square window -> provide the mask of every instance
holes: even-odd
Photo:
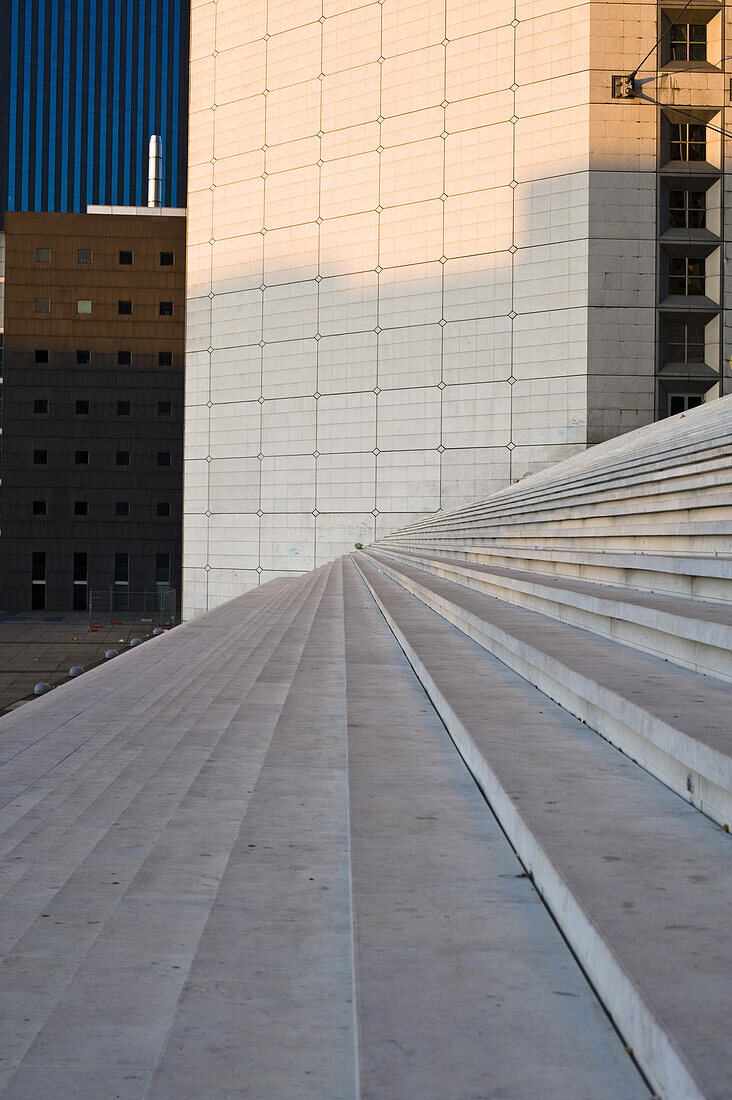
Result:
[[[171,464],[171,452],[159,451],[157,454],[157,467],[169,467]]]
[[[118,300],[118,315],[132,315],[132,302],[129,300]]]
[[[174,262],[174,252],[162,251],[160,253],[160,266],[173,266]]]
[[[124,250],[119,250],[119,257],[118,261],[119,265],[132,265],[133,261],[133,255],[132,251]]]
[[[46,349],[35,349],[35,362],[38,364],[45,364],[49,363],[49,351]]]
[[[45,516],[47,513],[47,504],[45,500],[33,500],[32,505],[32,514],[35,516]]]
[[[47,414],[49,409],[49,403],[48,399],[34,399],[34,414]]]
[[[92,304],[91,300],[77,300],[77,314],[90,315],[92,312]]]
[[[171,506],[169,502],[165,501],[158,501],[156,505],[156,513],[157,517],[162,518],[170,517],[171,513]]]
[[[89,349],[77,349],[76,358],[77,365],[89,365],[91,358],[91,354]]]
[[[705,259],[682,257],[670,257],[669,265],[668,294],[673,295],[705,295]]]
[[[75,401],[75,411],[77,415],[88,415],[90,411],[90,404],[89,400],[84,399],[80,399]]]
[[[158,401],[158,416],[170,416],[172,411],[172,403],[169,401]]]
[[[666,359],[668,363],[705,363],[705,325],[704,321],[681,319],[674,319],[667,322],[667,336]]]
[[[51,261],[51,248],[36,248],[36,263],[47,263]]]
[[[686,161],[706,161],[706,125],[698,123],[672,123],[670,127],[671,138],[670,149],[671,160]]]
[[[88,516],[88,501],[84,500],[74,500],[74,516]]]
[[[120,517],[124,517],[129,516],[130,508],[128,501],[115,501],[115,516]]]
[[[703,62],[707,60],[707,26],[703,24],[676,23],[671,26],[669,35],[672,61],[699,61]]]
[[[172,352],[166,351],[160,351],[158,357],[158,362],[159,366],[172,366]]]
[[[82,264],[92,264],[92,251],[89,249],[77,249],[77,263]]]
[[[127,350],[118,350],[117,355],[117,365],[123,365],[127,366],[131,365],[132,359],[132,355],[131,351]]]
[[[128,400],[117,400],[117,416],[129,416],[131,412],[131,402]]]
[[[86,450],[75,450],[75,465],[89,465],[89,452]]]
[[[674,189],[669,191],[669,228],[706,228],[706,193],[702,191]]]
[[[35,301],[35,312],[38,313],[46,314],[50,313],[50,300],[46,299],[38,298]]]
[[[129,451],[116,451],[116,466],[129,466],[130,462],[130,455]]]
[[[44,449],[34,449],[33,454],[33,464],[39,465],[43,465],[47,464],[47,451]]]
[[[159,316],[173,316],[173,303],[169,301],[159,301]]]

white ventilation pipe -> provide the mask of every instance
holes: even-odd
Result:
[[[162,207],[162,196],[163,146],[162,137],[157,135],[151,135],[149,145],[148,204],[149,208]]]

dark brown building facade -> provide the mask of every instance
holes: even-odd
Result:
[[[170,588],[180,595],[181,545],[185,259],[185,217],[151,214],[8,213],[6,220],[5,311],[1,494],[0,499],[0,610],[84,610],[92,592],[108,593],[112,606],[121,611],[141,599],[171,602]]]

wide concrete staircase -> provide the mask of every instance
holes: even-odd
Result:
[[[592,451],[469,509],[427,521],[304,577],[272,582],[118,658],[0,720],[0,1091],[7,1098],[394,1098],[725,1098],[731,1096],[730,783],[732,684],[725,642],[731,624],[729,466],[732,408],[728,399]]]

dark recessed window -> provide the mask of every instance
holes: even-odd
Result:
[[[156,515],[161,518],[170,517],[171,513],[171,506],[169,502],[165,501],[158,501],[156,505]]]
[[[117,401],[117,416],[129,416],[131,412],[131,402],[126,400]]]
[[[130,455],[129,451],[116,451],[116,466],[129,466],[130,462]]]
[[[670,257],[669,262],[669,295],[705,295],[705,259],[682,257]]]
[[[171,452],[159,451],[157,453],[157,467],[169,467],[171,464]]]
[[[694,24],[676,23],[670,29],[671,61],[707,61],[707,26],[703,24]]]
[[[47,464],[47,451],[44,449],[35,449],[33,452],[33,464],[42,465]]]
[[[668,404],[669,415],[673,415],[687,411],[688,409],[700,406],[704,400],[703,395],[696,393],[678,393],[669,395]]]
[[[75,401],[75,411],[77,415],[88,415],[90,411],[90,404],[89,400],[84,399],[80,399]]]
[[[127,350],[118,350],[117,355],[117,365],[131,365],[132,359],[132,355],[131,351]]]
[[[127,584],[129,577],[129,555],[126,553],[115,553],[115,563],[114,578],[116,584]]]
[[[669,228],[706,228],[706,192],[700,191],[674,189],[669,191]]]
[[[174,262],[174,252],[160,251],[160,266],[173,266]]]
[[[47,263],[51,261],[51,249],[47,248],[36,248],[36,263]]]
[[[82,264],[92,264],[92,251],[89,249],[77,249],[77,263]]]
[[[38,364],[45,364],[49,363],[49,351],[46,349],[35,349],[35,362]]]
[[[89,452],[86,450],[75,450],[75,465],[88,465],[89,461]]]
[[[118,315],[132,315],[132,301],[128,300],[118,300]]]
[[[46,314],[50,313],[50,300],[46,299],[38,298],[35,301],[35,313],[41,313]]]
[[[706,161],[706,128],[704,124],[694,123],[671,123],[671,143],[670,148],[671,160],[688,161]]]
[[[32,597],[32,610],[45,610],[45,588],[46,566],[46,556],[45,552],[33,552],[31,563]]]
[[[167,553],[156,553],[156,584],[170,584],[170,555]]]
[[[77,365],[89,365],[91,358],[91,354],[89,349],[77,349],[76,358]]]
[[[705,325],[703,321],[687,320],[669,320],[667,327],[667,361],[671,363],[703,363],[705,359]]]
[[[172,403],[169,401],[158,401],[158,416],[170,416],[172,411]]]
[[[158,356],[159,366],[172,366],[172,352],[166,351],[161,351]]]
[[[32,514],[35,516],[45,516],[47,513],[47,504],[45,500],[33,500],[32,505]]]
[[[173,316],[173,303],[169,301],[159,301],[159,316]]]
[[[118,261],[119,265],[132,265],[133,261],[133,255],[132,251],[124,250],[120,250],[118,255],[119,257]]]
[[[130,506],[128,501],[115,501],[115,516],[122,517],[129,516]]]
[[[34,414],[38,415],[41,414],[47,414],[49,409],[49,403],[48,399],[34,399]]]
[[[84,500],[74,500],[74,516],[88,516],[88,501]]]

